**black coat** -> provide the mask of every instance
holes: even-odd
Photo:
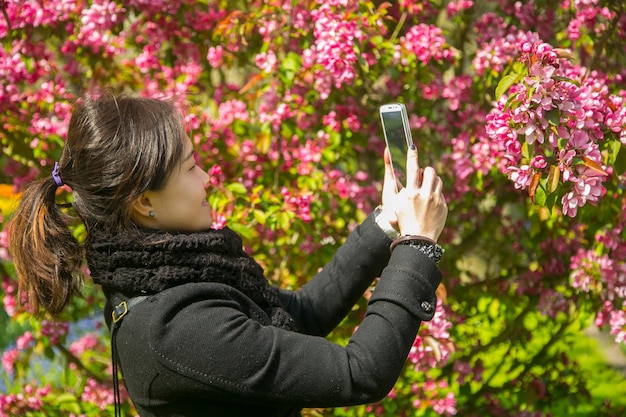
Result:
[[[434,262],[413,247],[397,246],[390,259],[389,239],[370,217],[355,229],[327,266],[299,291],[280,290],[280,300],[295,320],[300,332],[293,332],[271,326],[265,312],[240,291],[221,283],[189,283],[165,290],[137,304],[122,321],[117,334],[117,347],[126,386],[140,416],[194,417],[225,416],[231,417],[298,416],[300,408],[344,406],[374,402],[386,397],[398,377],[422,321],[433,318],[436,301],[434,292],[442,277]],[[380,280],[369,301],[365,316],[346,347],[330,342],[324,338],[341,321],[378,275]]]

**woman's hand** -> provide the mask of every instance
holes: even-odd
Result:
[[[446,222],[448,210],[445,198],[442,193],[443,183],[432,167],[427,167],[423,170],[419,168],[417,151],[414,147],[407,152],[407,183],[404,189],[394,176],[387,148],[384,155],[385,165],[385,176],[383,184],[382,201],[383,214],[395,228],[399,230],[402,235],[417,235],[426,237],[436,241],[441,233]]]
[[[384,153],[385,172],[383,181],[383,185],[381,207],[381,212],[379,216],[387,221],[395,230],[399,231],[397,219],[394,206],[398,190],[402,189],[402,185],[395,177],[391,163],[391,156],[388,148],[385,148]]]

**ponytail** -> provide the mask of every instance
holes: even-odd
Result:
[[[80,293],[82,282],[80,271],[83,259],[83,249],[74,237],[69,227],[69,217],[56,202],[56,193],[58,186],[53,176],[30,183],[25,187],[20,203],[11,220],[8,232],[9,247],[18,276],[18,286],[21,292],[27,293],[28,307],[31,312],[37,315],[43,315],[44,310],[54,317],[58,317],[73,295]]]

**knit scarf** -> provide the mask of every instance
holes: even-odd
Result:
[[[119,234],[113,235],[100,231],[91,231],[87,248],[87,260],[93,281],[102,286],[106,293],[110,294],[118,292],[128,297],[155,294],[166,289],[187,283],[210,282],[226,284],[242,292],[266,312],[274,326],[292,330],[296,327],[293,319],[279,301],[277,289],[269,284],[260,265],[243,251],[241,237],[229,228],[187,234],[183,233],[174,234],[156,231],[141,231],[140,239]]]

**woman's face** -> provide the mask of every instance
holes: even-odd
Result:
[[[158,191],[148,191],[143,195],[135,206],[135,218],[140,226],[172,232],[191,232],[209,229],[213,222],[210,206],[207,201],[206,189],[208,185],[209,175],[196,163],[195,154],[191,141],[187,138],[184,146],[183,159],[179,167],[170,176],[164,188]]]

